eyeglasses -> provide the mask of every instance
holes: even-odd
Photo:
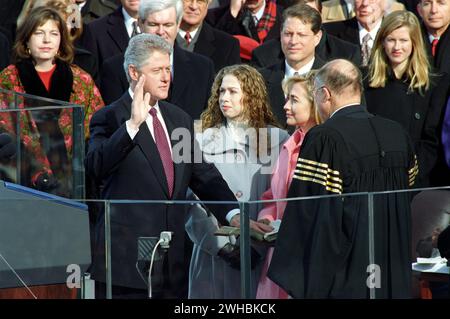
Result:
[[[183,0],[183,3],[187,5],[192,4],[195,2],[200,6],[206,6],[209,2],[209,0]]]

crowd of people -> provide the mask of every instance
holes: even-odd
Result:
[[[137,267],[137,242],[140,237],[158,237],[163,230],[173,232],[169,250],[162,250],[152,272],[152,298],[237,298],[241,297],[240,248],[235,236],[216,236],[222,225],[240,227],[239,202],[267,201],[249,205],[250,231],[263,234],[272,230],[271,222],[283,220],[274,246],[251,243],[251,298],[368,298],[373,292],[366,284],[369,265],[377,264],[382,270],[375,296],[379,298],[411,298],[411,192],[396,192],[375,197],[372,210],[364,196],[344,197],[347,193],[378,192],[450,185],[450,0],[418,0],[415,7],[409,1],[381,0],[286,0],[13,0],[8,6],[6,17],[0,7],[0,71],[0,109],[17,109],[13,112],[0,112],[0,131],[20,140],[24,154],[20,173],[22,185],[70,198],[75,142],[85,144],[86,198],[105,200],[176,200],[212,201],[212,204],[178,205],[154,204],[112,205],[111,211],[112,298],[147,298],[150,292]],[[96,298],[106,298],[105,217],[96,205],[89,205],[93,256],[90,272],[96,283]],[[72,108],[42,109],[27,96],[35,96],[83,106],[81,129],[84,140],[74,141],[75,120]],[[437,247],[448,256],[448,230],[443,232]],[[371,223],[376,226],[374,250],[370,250],[367,233]],[[334,194],[320,200],[287,201],[282,199]],[[0,162],[16,161],[10,154]],[[5,91],[21,93],[18,99]]]

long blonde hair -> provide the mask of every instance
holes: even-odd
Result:
[[[387,36],[399,28],[404,27],[408,28],[410,37],[412,42],[412,52],[409,58],[405,73],[406,78],[410,83],[408,89],[410,91],[418,90],[421,94],[430,87],[430,65],[425,48],[419,21],[415,15],[408,11],[397,11],[391,13],[385,17],[378,33],[375,39],[369,66],[369,86],[375,88],[384,87],[388,78],[388,71],[390,67],[390,63],[384,49],[383,43]]]

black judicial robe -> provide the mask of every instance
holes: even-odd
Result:
[[[342,108],[323,124],[311,129],[307,134],[300,153],[288,197],[299,197],[321,195],[333,195],[326,198],[290,201],[286,208],[268,274],[270,279],[282,287],[294,298],[369,298],[369,291],[366,282],[371,274],[367,272],[369,264],[377,264],[381,269],[368,281],[380,287],[375,289],[375,298],[406,298],[410,296],[411,267],[410,248],[410,195],[406,192],[374,195],[374,259],[369,258],[369,240],[368,195],[344,196],[343,193],[366,192],[406,189],[413,185],[418,171],[417,162],[409,136],[398,123],[370,114],[360,105]]]

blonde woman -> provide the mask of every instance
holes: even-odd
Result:
[[[272,176],[269,189],[262,196],[262,200],[267,200],[282,199],[287,197],[289,187],[296,167],[298,155],[304,138],[309,129],[320,123],[317,109],[315,108],[312,88],[313,82],[313,73],[306,77],[296,76],[286,79],[283,84],[283,88],[287,95],[287,99],[284,109],[286,113],[287,125],[295,127],[296,129],[290,138],[283,145]],[[267,277],[267,270],[269,266],[274,248],[270,248],[266,256],[264,265],[258,287],[257,294],[257,299],[286,299],[288,296],[286,292]],[[279,201],[266,204],[259,214],[258,219],[267,223],[278,219],[282,219],[287,202],[283,201]]]
[[[206,161],[214,163],[239,201],[258,200],[269,184],[270,175],[282,144],[289,137],[286,132],[278,128],[269,103],[265,83],[261,75],[253,68],[247,65],[237,65],[223,68],[215,78],[207,108],[201,116],[202,132],[197,137]],[[190,217],[186,227],[188,233],[194,244],[190,267],[189,298],[240,298],[241,294],[240,284],[239,251],[234,238],[214,236],[214,233],[219,227],[216,219],[199,206],[193,206],[190,212]],[[252,272],[252,278],[259,278],[262,263],[256,264],[261,257],[253,253],[252,263],[256,265]],[[258,205],[250,205],[249,211],[251,219],[256,220],[259,209]],[[255,297],[257,280],[253,280],[252,297]],[[260,255],[264,255],[265,251],[261,251]]]
[[[429,176],[435,165],[437,159],[438,145],[438,129],[448,94],[449,80],[448,75],[432,73],[425,49],[419,22],[413,13],[406,11],[400,11],[389,14],[383,21],[374,43],[365,84],[365,95],[368,111],[400,123],[412,138],[419,163],[419,177],[415,185],[425,187],[430,185]]]

